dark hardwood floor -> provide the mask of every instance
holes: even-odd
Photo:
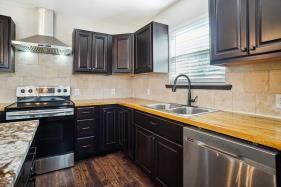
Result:
[[[81,161],[76,163],[74,167],[70,169],[66,169],[42,175],[36,177],[36,187],[68,187],[75,186],[73,187],[105,186],[128,187],[147,187],[154,186],[153,182],[138,168],[135,166],[133,162],[124,157],[124,156],[121,152],[111,154]]]

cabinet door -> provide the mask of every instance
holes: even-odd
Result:
[[[280,51],[281,49],[281,0],[250,0],[249,3],[250,11],[249,13],[250,17],[249,21],[250,27],[250,54],[258,54],[271,52]]]
[[[182,146],[179,145],[161,137],[157,136],[156,138],[155,145],[155,162],[156,166],[155,173],[155,178],[158,183],[162,186],[166,186],[181,187],[183,183],[183,150]]]
[[[135,73],[142,73],[149,72],[153,71],[152,62],[152,27],[151,23],[135,33],[135,65],[134,69]]]
[[[116,73],[130,73],[132,72],[133,54],[133,34],[126,34],[122,35],[117,35],[113,36],[113,69],[112,71]]]
[[[216,64],[215,60],[219,60],[236,57],[240,57],[248,55],[247,42],[247,0],[210,0],[210,8],[209,12],[210,16],[211,48],[211,63]]]
[[[124,109],[120,109],[118,112],[119,134],[119,144],[122,150],[126,153],[128,148],[128,136],[129,130],[128,132],[129,125],[130,121],[129,123],[130,118],[129,113],[128,111]]]
[[[119,144],[125,155],[132,159],[134,158],[133,155],[134,155],[133,150],[134,152],[134,148],[133,141],[134,143],[133,137],[134,139],[133,133],[134,133],[132,117],[132,113],[131,109],[120,108],[120,109],[118,112],[119,130]]]
[[[8,44],[8,40],[9,36],[8,37],[9,29],[9,24],[8,19],[4,17],[0,17],[0,68],[8,68],[9,66],[8,60],[9,60]]]
[[[101,147],[102,151],[106,152],[110,152],[118,149],[119,147],[119,136],[118,117],[118,108],[116,107],[106,107],[102,109],[102,120],[101,131],[102,129],[101,136]]]
[[[154,170],[155,166],[154,161],[154,144],[155,138],[152,132],[149,131],[140,127],[141,126],[136,125],[135,136],[135,160],[138,165],[148,174],[151,176],[155,175],[154,174]]]
[[[92,71],[96,73],[107,73],[108,71],[108,66],[107,62],[108,58],[108,37],[107,35],[99,34],[95,34],[94,33],[93,38],[92,55],[93,53],[92,60]]]
[[[74,53],[74,72],[91,72],[92,70],[91,52],[92,42],[92,33],[87,31],[77,30],[75,31],[74,32],[74,47],[73,45]]]

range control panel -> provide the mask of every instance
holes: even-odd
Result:
[[[22,87],[17,87],[16,92],[16,96],[19,97],[28,97],[45,96],[70,96],[70,86],[24,86]]]

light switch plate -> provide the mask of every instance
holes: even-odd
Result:
[[[115,88],[112,88],[111,91],[111,95],[115,95],[116,91]]]
[[[74,89],[74,96],[80,96],[80,89]]]
[[[277,94],[276,97],[276,108],[281,109],[281,94]]]
[[[150,95],[150,89],[146,89],[148,90],[146,91],[147,95]]]

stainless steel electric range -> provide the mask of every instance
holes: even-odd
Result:
[[[13,121],[37,119],[40,121],[38,129],[35,136],[35,142],[37,149],[35,165],[35,173],[40,174],[65,168],[70,167],[74,165],[74,104],[70,99],[70,86],[64,86],[42,87],[29,86],[24,87],[18,87],[16,91],[17,102],[10,105],[5,108],[5,115],[6,121]]]

